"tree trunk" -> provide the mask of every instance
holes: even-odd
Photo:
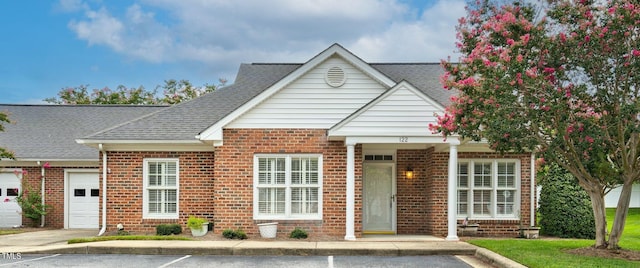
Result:
[[[606,232],[607,234],[606,212],[605,207],[604,196],[602,192],[596,189],[588,189],[587,191],[590,197],[594,214],[596,230],[595,247],[601,249],[607,247]]]
[[[632,190],[633,184],[631,181],[628,181],[623,184],[620,196],[617,204],[615,216],[613,222],[608,244],[608,249],[618,249],[620,248],[618,244],[621,236],[623,232],[628,212]]]

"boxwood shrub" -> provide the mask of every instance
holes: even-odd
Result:
[[[156,234],[159,235],[172,235],[172,234],[176,235],[182,233],[182,229],[181,225],[177,224],[161,224],[156,226]]]
[[[585,190],[579,185],[576,178],[567,171],[555,164],[551,164],[544,169],[539,175],[539,184],[541,188],[538,212],[540,217],[539,221],[541,229],[541,234],[565,238],[595,239],[595,222],[591,202],[589,197]]]

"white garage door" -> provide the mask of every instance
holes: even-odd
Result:
[[[68,228],[98,228],[99,224],[99,177],[98,173],[92,172],[69,172],[68,175],[67,193],[68,203],[68,222]]]
[[[20,179],[13,173],[0,173],[0,227],[10,227],[19,226],[22,224],[21,209],[19,205],[15,201],[21,187],[20,183]]]

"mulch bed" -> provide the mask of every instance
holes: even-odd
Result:
[[[567,253],[584,256],[600,257],[605,258],[613,258],[626,260],[633,261],[640,261],[640,251],[627,250],[623,249],[615,250],[601,249],[597,249],[593,247],[588,247],[586,248],[581,248],[569,250],[566,251]]]

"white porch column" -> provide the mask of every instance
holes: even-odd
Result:
[[[347,145],[347,157],[346,184],[346,229],[345,240],[355,240],[355,198],[355,144],[349,143]]]
[[[460,143],[459,140],[450,139],[449,142],[449,150],[448,177],[448,209],[447,213],[448,223],[448,234],[445,240],[452,241],[458,241],[459,239],[457,235],[457,195],[456,191],[457,181],[457,166],[458,162],[457,147]]]

